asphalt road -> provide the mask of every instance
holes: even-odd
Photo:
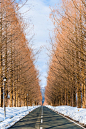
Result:
[[[9,129],[83,129],[77,125],[76,125],[72,122],[71,122],[65,118],[54,112],[46,107],[42,107],[42,106],[38,108],[33,111],[25,117],[18,122],[12,127]]]

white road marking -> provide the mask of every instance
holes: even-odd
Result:
[[[43,119],[41,119],[41,123],[43,123]]]
[[[42,120],[43,116],[43,105],[42,107],[41,118],[41,123],[43,123],[43,118]],[[43,129],[43,127],[40,127],[40,129]]]
[[[40,115],[43,115],[43,105],[42,108],[42,114]]]
[[[86,129],[84,127],[70,119],[69,119],[66,117],[60,114],[58,115],[60,115],[72,122],[81,127],[84,129]]]
[[[43,123],[43,118],[42,120],[43,116],[43,105],[42,107],[41,118],[41,123]]]
[[[55,112],[62,116],[70,121],[83,128],[84,129],[86,129],[86,128],[85,128],[79,124],[70,119],[66,117],[61,114],[60,114],[57,112],[53,110]]]

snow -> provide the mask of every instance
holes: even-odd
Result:
[[[71,118],[76,121],[77,121],[82,124],[86,125],[86,109],[74,107],[68,106],[55,106],[57,107],[53,106],[47,105],[45,106],[51,109],[56,112],[60,113]]]
[[[28,112],[30,112],[39,107],[40,106],[28,106],[28,110],[27,111],[27,106],[23,107],[6,107],[6,117],[4,120],[4,111],[2,107],[0,107],[0,129],[6,129],[10,127],[22,118],[28,114],[30,113]]]

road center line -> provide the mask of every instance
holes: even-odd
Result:
[[[41,117],[41,123],[43,123],[43,107],[42,105]]]
[[[43,123],[43,119],[41,119],[41,123]]]
[[[43,116],[43,105],[42,108],[41,116]]]
[[[43,118],[43,116],[40,117]]]
[[[40,127],[40,129],[43,129],[43,127]]]

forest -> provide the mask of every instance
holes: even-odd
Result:
[[[56,7],[55,8],[51,8],[52,13],[51,11],[50,17],[54,25],[54,36],[51,40],[52,46],[53,49],[51,53],[51,58],[49,66],[47,81],[47,84],[45,92],[45,99],[47,103],[47,104],[55,106],[66,105],[81,108],[86,108],[86,13],[86,1],[84,0],[62,0],[62,7],[61,9]],[[52,42],[53,38],[54,40],[54,42]]]
[[[29,41],[26,39],[25,28],[30,25],[27,25],[25,24],[23,19],[22,18],[20,12],[19,14],[19,9],[22,8],[27,1],[27,0],[20,6],[19,7],[15,0],[0,0],[0,107],[3,107],[3,98],[5,101],[5,106],[15,107],[37,105],[42,101],[42,98],[39,83],[39,73],[37,69],[36,70],[34,62],[35,60],[34,55],[32,50],[29,46]],[[6,80],[4,83],[4,79]]]

